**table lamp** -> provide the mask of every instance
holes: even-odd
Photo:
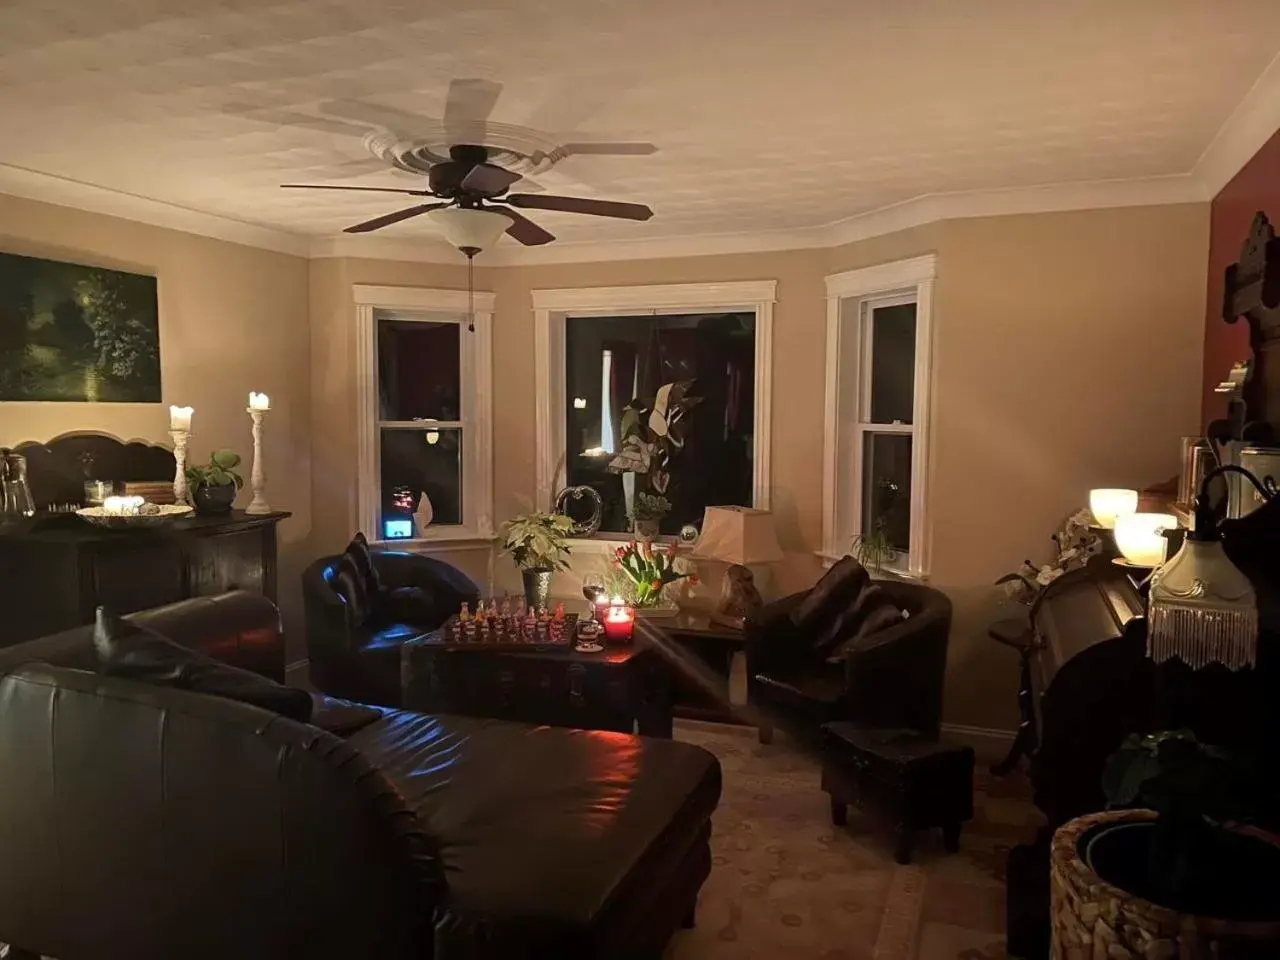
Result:
[[[737,506],[710,506],[705,509],[701,533],[691,557],[697,559],[729,563],[719,600],[711,616],[712,621],[739,626],[764,604],[748,565],[778,562],[785,557],[778,544],[773,517],[769,511]]]

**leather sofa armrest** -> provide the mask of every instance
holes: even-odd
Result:
[[[792,613],[807,593],[803,591],[782,598],[765,605],[759,612],[748,618],[745,627],[747,669],[749,678],[776,669],[801,663],[810,658],[811,646],[798,635],[791,617]]]

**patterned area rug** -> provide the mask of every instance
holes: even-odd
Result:
[[[779,739],[771,746],[758,745],[752,729],[679,722],[676,738],[704,747],[719,758],[724,772],[724,793],[713,822],[713,872],[701,891],[696,928],[676,935],[667,953],[669,960],[750,960],[781,957],[845,960],[1000,960],[1004,957],[1004,867],[1009,847],[1034,835],[1039,816],[1030,803],[1028,784],[1020,775],[997,781],[980,765],[976,776],[975,819],[963,829],[959,854],[945,853],[939,830],[921,836],[913,865],[895,865],[889,836],[851,810],[848,827],[833,828],[816,760]]]

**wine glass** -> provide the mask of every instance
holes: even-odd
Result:
[[[601,598],[607,593],[604,576],[599,573],[589,573],[584,576],[582,584],[582,592],[584,597],[589,605],[587,619],[594,619],[597,605],[601,602]]]

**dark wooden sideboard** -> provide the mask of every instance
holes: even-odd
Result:
[[[275,601],[277,596],[277,524],[291,514],[279,513],[251,516],[239,511],[220,517],[194,517],[160,528],[117,532],[92,526],[73,516],[48,519],[38,525],[0,530],[0,648],[92,622],[98,604],[123,614],[196,596],[214,595],[236,588],[262,593]]]

